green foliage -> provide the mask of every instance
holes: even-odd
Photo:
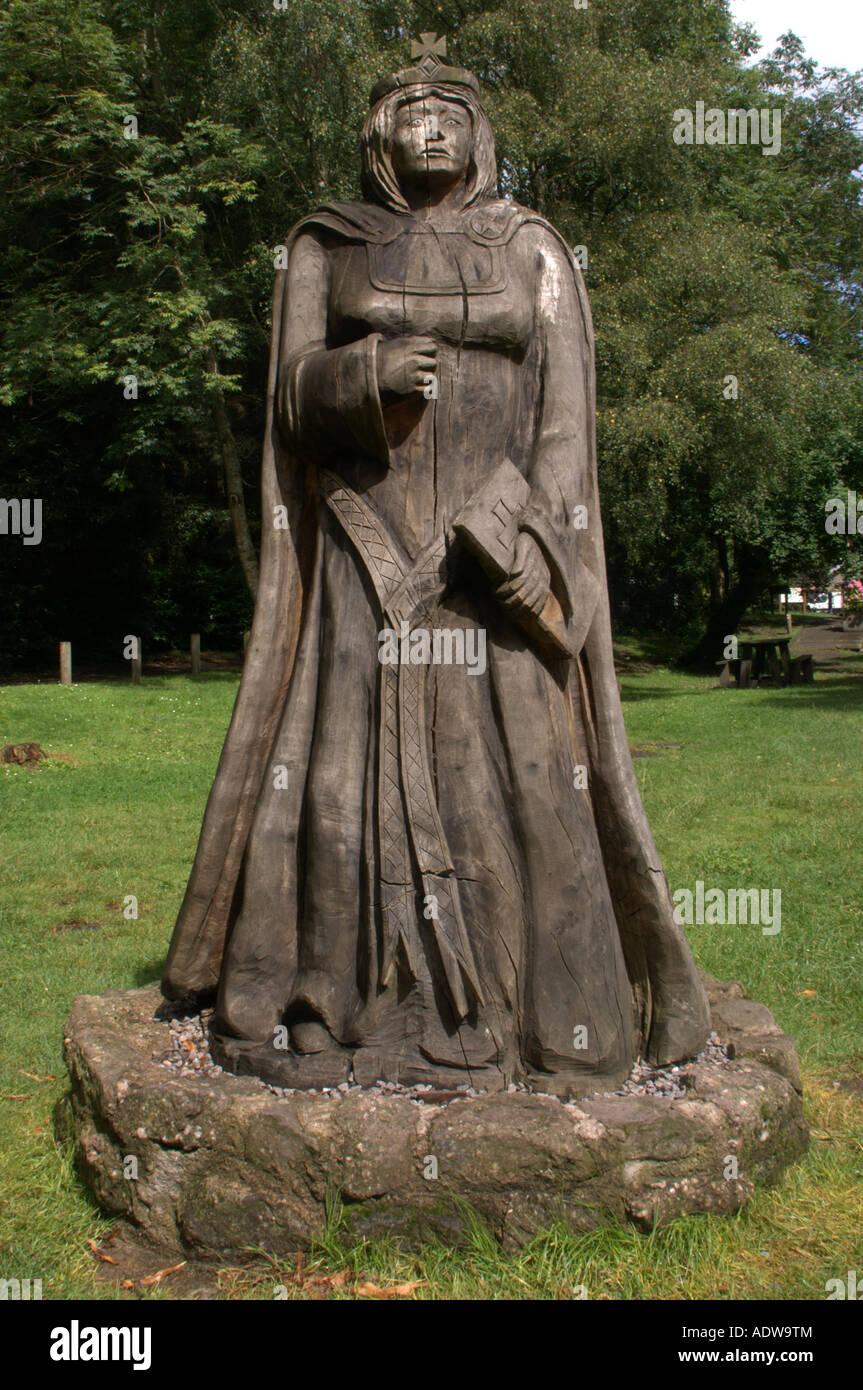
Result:
[[[373,77],[406,62],[408,36],[430,29],[449,34],[450,53],[480,76],[497,139],[502,191],[542,211],[589,257],[586,273],[596,323],[601,486],[612,592],[620,621],[700,636],[800,569],[819,574],[844,557],[844,540],[824,534],[824,501],[846,487],[863,489],[863,386],[861,382],[861,76],[819,70],[790,34],[769,61],[747,67],[754,37],[732,23],[725,0],[594,0],[582,11],[566,0],[406,0],[291,0],[283,11],[256,0],[123,0],[10,0],[0,17],[0,335],[0,403],[5,425],[4,495],[43,496],[47,519],[38,562],[4,541],[0,567],[7,603],[2,659],[8,666],[49,657],[60,635],[98,649],[118,625],[179,643],[186,611],[167,596],[180,572],[239,586],[238,609],[249,611],[223,510],[232,447],[254,527],[274,249],[298,218],[323,199],[358,197],[357,139]],[[674,112],[698,102],[721,108],[782,109],[782,150],[674,144]],[[180,555],[186,514],[208,523],[197,552]],[[86,536],[86,589],[68,582]],[[136,377],[138,398],[128,400],[127,378]]]

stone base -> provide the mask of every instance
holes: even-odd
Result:
[[[64,1050],[71,1077],[74,1139],[79,1170],[102,1207],[133,1222],[153,1243],[189,1254],[247,1255],[250,1246],[281,1255],[305,1249],[323,1233],[327,1205],[338,1195],[350,1228],[358,1235],[393,1232],[417,1241],[434,1234],[456,1244],[466,1228],[465,1203],[476,1211],[506,1245],[517,1245],[558,1218],[580,1232],[609,1220],[631,1221],[644,1231],[688,1212],[736,1212],[758,1184],[773,1182],[808,1146],[794,1041],[780,1031],[766,1008],[742,997],[742,988],[707,979],[716,1031],[732,1055],[728,1061],[695,1063],[679,1071],[685,1097],[599,1095],[566,1103],[544,1094],[510,1093],[454,1097],[452,1092],[420,1098],[377,1091],[277,1094],[260,1080],[221,1073],[172,1073],[161,1062],[169,1042],[169,1025],[153,1017],[162,1000],[157,986],[76,998],[66,1029]]]

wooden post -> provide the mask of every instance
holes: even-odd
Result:
[[[130,660],[131,674],[131,681],[135,684],[140,684],[142,680],[142,646],[140,638],[136,638],[137,656],[133,656]]]
[[[792,622],[792,617],[791,612],[786,610],[785,618],[787,630],[790,635],[793,631]]]
[[[71,685],[72,679],[71,642],[60,642],[59,646],[60,660],[60,683],[63,685]]]
[[[191,672],[193,677],[200,675],[201,669],[200,642],[200,634],[192,633],[190,639]]]

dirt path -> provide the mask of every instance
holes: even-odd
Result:
[[[811,616],[807,623],[793,627],[792,650],[794,655],[812,655],[816,665],[821,669],[834,671],[840,669],[840,664],[837,660],[838,654],[843,651],[860,652],[863,641],[863,629],[859,628],[847,631],[843,629],[842,620],[834,615],[815,620]]]

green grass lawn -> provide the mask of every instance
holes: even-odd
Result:
[[[721,691],[705,680],[650,665],[630,642],[621,679],[630,743],[649,752],[634,764],[671,887],[781,888],[782,930],[771,937],[756,926],[692,926],[690,936],[699,964],[721,978],[738,978],[798,1039],[813,1137],[810,1155],[736,1218],[686,1217],[650,1237],[608,1228],[581,1238],[553,1229],[516,1254],[504,1256],[480,1226],[462,1252],[434,1246],[410,1255],[385,1242],[347,1248],[337,1221],[311,1265],[324,1273],[351,1270],[350,1280],[327,1289],[332,1297],[355,1297],[357,1283],[420,1283],[415,1298],[571,1297],[574,1286],[585,1285],[591,1298],[823,1298],[825,1281],[863,1267],[863,1099],[847,1082],[863,1076],[861,808],[863,804],[863,656],[845,654],[836,673],[819,673],[815,685],[783,690]],[[52,757],[37,769],[0,766],[0,1277],[42,1277],[44,1298],[115,1297],[114,1287],[100,1278],[88,1245],[111,1228],[73,1175],[68,1149],[55,1140],[51,1109],[67,1089],[62,1058],[62,1026],[74,995],[142,984],[158,976],[194,852],[200,821],[235,695],[236,675],[148,678],[140,688],[121,683],[0,687],[0,744],[37,740]],[[287,1271],[254,1269],[223,1271],[219,1285],[225,1297],[268,1297]],[[124,903],[137,898],[138,920],[124,918]],[[170,1280],[147,1297],[170,1297]]]

